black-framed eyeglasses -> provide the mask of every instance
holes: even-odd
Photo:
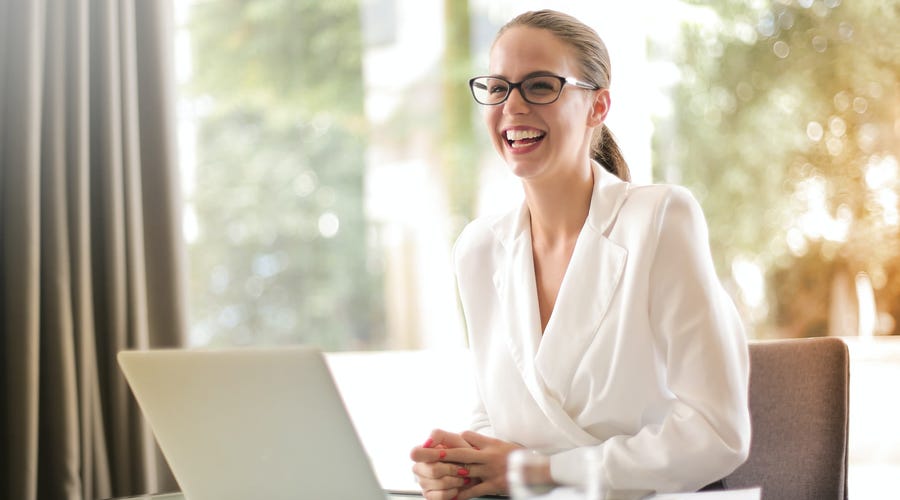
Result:
[[[481,76],[470,79],[469,84],[474,100],[483,105],[498,105],[503,103],[507,100],[513,89],[518,88],[521,95],[525,101],[536,105],[550,104],[558,100],[564,87],[568,85],[587,90],[596,90],[600,89],[595,85],[583,82],[571,77],[565,77],[554,75],[540,75],[527,78],[519,82],[511,82],[502,77],[494,76]]]

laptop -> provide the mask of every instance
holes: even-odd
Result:
[[[187,500],[244,500],[254,498],[273,500],[374,500],[423,498],[406,492],[388,493],[382,489],[344,405],[322,353],[316,347],[250,348],[124,351],[118,353],[118,362],[157,441]]]

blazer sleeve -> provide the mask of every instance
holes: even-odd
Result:
[[[465,227],[451,249],[451,258],[458,289],[465,283],[471,284],[472,279],[471,275],[482,276],[490,274],[481,269],[467,273],[464,262],[473,262],[473,254],[488,252],[489,231],[480,220],[475,220]],[[471,389],[476,392],[475,403],[471,411],[471,418],[469,429],[484,435],[495,437],[495,433],[491,425],[490,419],[485,407],[481,393],[476,382]],[[465,307],[463,307],[464,317],[468,328],[469,318]]]
[[[472,412],[472,420],[470,426],[470,430],[491,437],[495,437],[495,433],[491,425],[490,420],[486,411],[480,395],[477,399],[476,404]]]
[[[637,434],[615,436],[590,450],[574,449],[552,456],[551,466],[554,477],[581,482],[584,478],[573,477],[568,471],[578,470],[586,452],[592,452],[597,459],[606,483],[613,490],[650,490],[658,492],[694,491],[727,475],[745,461],[749,452],[750,428],[748,401],[749,359],[745,335],[737,310],[716,276],[708,244],[708,230],[699,204],[685,188],[670,187],[654,211],[652,227],[657,234],[647,238],[649,244],[657,242],[649,274],[648,315],[660,362],[664,363],[664,383],[672,395],[665,407],[653,410],[663,415],[659,424],[645,425]]]

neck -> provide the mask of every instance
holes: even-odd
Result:
[[[524,181],[525,198],[530,212],[533,244],[551,247],[575,240],[580,233],[589,212],[594,180],[592,168],[573,170],[567,176],[557,175],[550,179]]]

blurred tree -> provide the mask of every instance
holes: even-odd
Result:
[[[775,0],[767,2],[721,1],[687,1],[708,19],[710,13],[717,23],[686,24],[680,62],[682,78],[674,90],[674,123],[665,124],[674,134],[656,139],[656,177],[686,183],[699,197],[710,222],[710,238],[720,275],[728,276],[735,257],[750,258],[766,270],[774,310],[767,315],[779,335],[827,334],[831,289],[837,274],[869,274],[882,310],[896,309],[900,294],[896,283],[889,283],[900,257],[897,210],[898,178],[897,160],[900,156],[900,13],[900,3],[877,0]]]
[[[329,350],[379,348],[384,340],[379,271],[373,265],[363,212],[363,190],[365,131],[363,110],[362,51],[358,1],[354,0],[213,0],[193,3],[190,18],[193,76],[188,90],[200,110],[197,143],[196,187],[190,203],[196,213],[199,229],[197,239],[190,244],[192,329],[199,341],[213,344],[310,343]]]
[[[444,0],[444,8],[446,29],[444,38],[445,53],[443,62],[441,151],[442,171],[448,193],[449,210],[455,222],[452,234],[453,239],[465,223],[474,218],[478,189],[478,152],[473,124],[473,104],[466,81],[472,76],[471,59],[471,22],[468,0]]]

